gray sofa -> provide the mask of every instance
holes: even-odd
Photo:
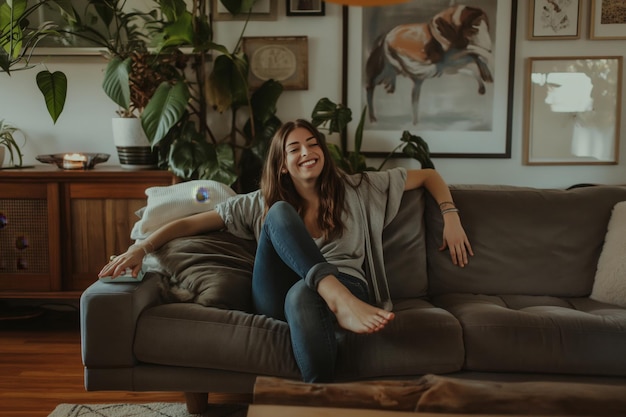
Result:
[[[626,187],[594,186],[562,191],[502,186],[456,186],[451,189],[475,253],[468,266],[462,269],[451,264],[448,252],[439,251],[443,223],[436,203],[422,189],[405,193],[399,215],[384,232],[386,268],[396,318],[382,331],[372,335],[340,334],[340,357],[337,372],[339,380],[411,378],[430,373],[470,378],[502,380],[559,380],[626,384],[626,309],[590,299],[596,268],[613,206],[626,198]],[[250,313],[250,273],[255,245],[222,232],[172,242],[155,254],[166,272],[150,272],[140,284],[111,284],[96,282],[81,297],[82,352],[87,390],[180,391],[188,393],[228,392],[251,393],[257,375],[300,379],[290,345],[286,323]]]

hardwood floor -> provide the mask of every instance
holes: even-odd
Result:
[[[15,417],[47,417],[59,403],[110,403],[185,402],[183,393],[150,393],[109,391],[91,392],[85,391],[83,383],[83,367],[81,362],[79,320],[78,313],[74,311],[63,311],[45,310],[41,316],[25,320],[0,320],[0,416]],[[229,402],[227,398],[223,399],[210,397],[209,401],[213,403]]]

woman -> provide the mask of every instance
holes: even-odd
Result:
[[[315,127],[304,119],[282,125],[273,138],[264,167],[260,190],[232,198],[209,211],[174,221],[157,230],[146,240],[134,245],[103,268],[99,276],[118,276],[127,268],[132,268],[134,276],[139,272],[144,255],[159,248],[172,239],[225,228],[237,236],[256,239],[258,243],[252,279],[252,295],[255,312],[288,322],[294,354],[305,382],[329,382],[333,380],[337,352],[336,325],[356,333],[371,333],[381,330],[394,317],[394,313],[371,304],[364,265],[374,256],[367,257],[383,239],[367,239],[376,222],[381,228],[392,220],[399,208],[402,191],[424,186],[440,204],[444,218],[443,249],[448,248],[453,262],[462,267],[466,265],[472,250],[462,226],[447,185],[434,170],[405,170],[400,168],[363,175],[348,176],[336,168],[323,137]],[[367,275],[375,274],[370,267]]]

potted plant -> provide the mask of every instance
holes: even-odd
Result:
[[[2,167],[5,159],[5,152],[8,151],[9,157],[9,166],[13,166],[20,167],[23,162],[23,155],[17,142],[14,136],[15,133],[19,131],[16,127],[10,125],[3,120],[0,120],[0,167]]]
[[[343,105],[337,104],[326,98],[321,98],[312,111],[312,124],[326,130],[331,134],[335,132],[341,134],[341,146],[329,143],[329,148],[334,159],[338,166],[346,172],[351,174],[371,170],[380,171],[399,148],[405,156],[419,161],[422,168],[434,168],[427,142],[420,137],[412,134],[408,131],[404,131],[399,139],[400,143],[392,150],[386,156],[378,167],[371,167],[367,165],[366,157],[361,152],[364,121],[367,107],[364,108],[361,114],[358,126],[355,132],[355,145],[353,151],[347,151],[347,125],[352,121],[352,111]]]
[[[95,44],[106,48],[109,60],[102,85],[105,92],[120,107],[120,115],[137,117],[152,147],[159,147],[159,167],[169,169],[182,179],[212,179],[231,185],[240,191],[246,191],[256,187],[265,150],[280,121],[276,116],[276,103],[283,87],[275,81],[267,81],[258,91],[251,92],[248,85],[248,60],[241,51],[241,40],[245,28],[232,52],[225,47],[212,41],[212,24],[208,2],[199,0],[154,0],[154,9],[144,12],[128,12],[123,9],[125,3],[114,0],[90,0],[90,18],[68,20],[69,28],[66,32],[89,39]],[[92,23],[93,17],[109,26],[119,25],[113,33],[125,33],[120,38],[124,47],[109,44],[107,36],[100,36]],[[218,137],[209,124],[209,115],[214,112],[228,114],[231,119],[223,121],[230,126],[226,135]],[[253,2],[245,0],[221,0],[232,14],[249,10]],[[141,33],[136,29],[140,20],[147,31]],[[240,117],[244,111],[247,117]]]
[[[53,0],[38,0],[29,2],[29,0],[13,0],[4,2],[0,6],[0,71],[10,76],[12,71],[26,70],[34,67],[31,63],[32,52],[42,38],[55,34],[55,26],[49,22],[43,23],[40,27],[34,28],[30,26],[29,18],[42,7],[56,7],[68,15],[72,13],[65,2]],[[51,72],[46,69],[39,72],[36,77],[37,84],[44,97],[47,109],[55,124],[63,109],[66,97],[67,85],[67,77],[61,72]]]

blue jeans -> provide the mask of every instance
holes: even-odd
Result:
[[[364,301],[368,302],[368,292],[366,284],[360,279],[339,272],[337,268],[325,260],[295,209],[287,202],[277,202],[270,209],[263,225],[256,254],[252,283],[252,297],[256,312],[288,322],[294,355],[305,382],[329,382],[333,381],[337,355],[336,324],[335,316],[317,291],[317,285],[321,279],[332,274],[357,297]]]

